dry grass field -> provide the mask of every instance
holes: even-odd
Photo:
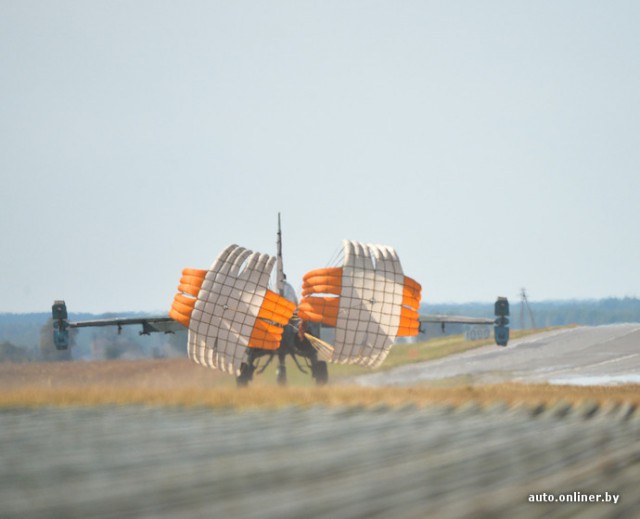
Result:
[[[331,517],[349,519],[364,517],[507,517],[530,518],[571,517],[637,517],[640,414],[640,386],[569,386],[471,383],[457,378],[413,387],[363,387],[350,385],[349,379],[365,371],[347,366],[330,366],[331,384],[317,388],[289,362],[289,388],[276,386],[273,365],[248,388],[236,389],[234,377],[196,365],[186,358],[106,361],[0,364],[0,517],[82,517]],[[397,345],[384,367],[437,358],[484,344],[445,338],[422,344]],[[574,495],[576,489],[586,495],[617,495],[620,503],[529,503],[531,494]]]
[[[148,360],[9,364],[0,364],[0,407],[81,405],[82,406],[131,404],[169,406],[207,406],[217,408],[278,407],[290,405],[306,406],[319,405],[354,406],[391,406],[444,404],[456,406],[471,403],[486,405],[502,402],[508,405],[548,405],[562,401],[572,404],[584,402],[615,404],[626,403],[636,406],[640,404],[640,387],[636,385],[604,387],[586,387],[518,384],[514,383],[483,385],[453,384],[445,386],[424,386],[405,388],[366,388],[343,384],[339,380],[324,388],[292,386],[284,388],[276,386],[273,377],[263,375],[248,389],[237,390],[233,377],[194,364],[186,359]]]

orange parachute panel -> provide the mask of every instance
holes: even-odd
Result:
[[[270,290],[267,290],[256,320],[249,342],[249,347],[270,350],[276,350],[280,345],[284,327],[292,317],[295,310],[295,304]]]
[[[205,277],[207,273],[207,270],[188,268],[184,268],[182,272],[183,277],[184,276],[190,276],[198,278],[204,280]]]
[[[412,296],[407,296],[405,293],[403,296],[402,305],[410,308],[415,309],[419,308],[420,303],[420,299]]]
[[[397,337],[411,337],[416,336],[419,332],[419,326],[415,327],[400,327],[398,328]]]
[[[342,288],[341,284],[308,284],[304,283],[302,289],[302,297],[307,296],[313,294],[331,294],[340,295]]]
[[[280,346],[283,330],[283,328],[266,322],[257,318],[251,336],[249,339],[249,347],[270,350],[276,350]]]
[[[180,283],[189,284],[196,286],[200,286],[203,284],[204,278],[202,278],[194,276],[183,275],[180,279]]]
[[[402,302],[402,306],[408,307],[414,310],[418,310],[420,305],[420,298],[418,297],[408,296],[404,295],[403,298]]]
[[[341,273],[338,275],[313,275],[309,277],[303,281],[303,287],[318,285],[335,285],[342,286],[342,275]]]
[[[258,318],[267,319],[283,326],[287,324],[293,315],[295,308],[295,304],[283,297],[269,290],[267,290],[262,304],[258,314]]]
[[[418,321],[419,319],[419,315],[418,311],[410,308],[405,307],[401,307],[401,311],[400,315],[401,319],[411,320]]]
[[[403,300],[402,304],[405,306],[408,306],[414,309],[418,309],[420,305],[422,286],[414,280],[406,276],[404,277],[403,296]]]
[[[315,322],[319,322],[331,326],[336,326],[340,303],[340,298],[328,297],[308,297],[303,298],[298,308],[298,315],[304,320]]]
[[[403,328],[416,328],[416,330],[419,326],[419,322],[418,320],[401,316],[399,326]]]
[[[195,297],[197,297],[201,287],[197,285],[187,284],[183,283],[184,278],[182,278],[180,283],[178,287],[178,290],[183,293],[191,295]]]
[[[178,290],[187,294],[197,297],[197,296],[204,281],[207,271],[198,269],[184,268],[182,274]]]
[[[329,268],[322,268],[313,270],[306,273],[303,277],[303,281],[308,281],[312,278],[318,276],[324,277],[325,276],[341,278],[342,276],[342,267],[333,267]]]
[[[418,293],[420,293],[422,289],[421,285],[418,282],[411,278],[405,275],[404,280],[404,286]]]
[[[421,296],[422,287],[418,282],[406,276],[404,278],[404,284],[403,291],[417,297]]]
[[[194,309],[196,299],[184,295],[180,293],[175,295],[169,314],[171,318],[188,327],[189,325],[190,319]]]
[[[190,321],[190,316],[188,315],[183,314],[174,309],[173,305],[172,307],[169,311],[169,317],[178,322],[186,327],[189,327]]]
[[[415,310],[403,306],[401,310],[399,328],[396,336],[414,336],[418,334],[420,325],[419,320],[419,313]]]
[[[336,267],[334,268],[323,268],[314,270],[307,273],[303,278],[302,293],[303,297],[315,294],[329,294],[340,295],[342,290],[342,267]]]
[[[198,294],[208,271],[199,269],[186,268],[182,270],[182,275],[178,289],[181,293],[176,294],[168,315],[173,319],[187,327],[189,326],[190,320],[192,315],[196,300],[195,298]],[[188,297],[183,294],[188,294],[194,297]]]

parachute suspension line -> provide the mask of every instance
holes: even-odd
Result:
[[[337,247],[332,255],[330,260],[327,264],[328,267],[334,267],[343,265],[344,255],[344,248],[342,244]]]

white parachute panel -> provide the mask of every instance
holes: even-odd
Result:
[[[396,252],[393,248],[381,245],[364,244],[353,241],[344,241],[344,259],[339,311],[336,325],[334,351],[332,361],[338,363],[353,363],[369,367],[377,367],[383,362],[392,346],[399,326],[403,294],[404,276],[401,264]]]
[[[256,253],[236,245],[231,245],[220,254],[207,273],[197,298],[189,326],[188,341],[188,356],[197,363],[238,376],[242,362],[246,362],[247,350],[252,333],[268,288],[269,278],[275,262],[275,258],[265,254]]]

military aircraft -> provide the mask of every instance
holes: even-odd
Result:
[[[115,326],[140,325],[142,335],[159,332],[170,333],[186,328],[188,332],[188,355],[195,363],[232,374],[240,387],[248,385],[255,373],[260,373],[277,357],[276,381],[282,386],[287,382],[286,357],[290,356],[301,371],[311,374],[319,386],[328,382],[327,362],[356,364],[373,368],[381,366],[398,336],[417,336],[423,323],[440,323],[444,330],[445,323],[493,325],[496,344],[506,347],[509,337],[509,306],[507,298],[499,297],[495,304],[496,319],[441,315],[419,315],[421,285],[404,274],[398,255],[392,247],[345,240],[339,266],[315,269],[303,275],[302,298],[298,304],[294,291],[286,281],[283,267],[281,222],[278,214],[277,253],[275,257],[246,249],[234,244],[224,249],[208,270],[185,268],[168,316],[69,321],[65,301],[55,301],[52,308],[54,343],[59,350],[69,348],[69,328]],[[274,267],[276,267],[274,292],[269,288]],[[299,359],[307,363],[304,368]]]

